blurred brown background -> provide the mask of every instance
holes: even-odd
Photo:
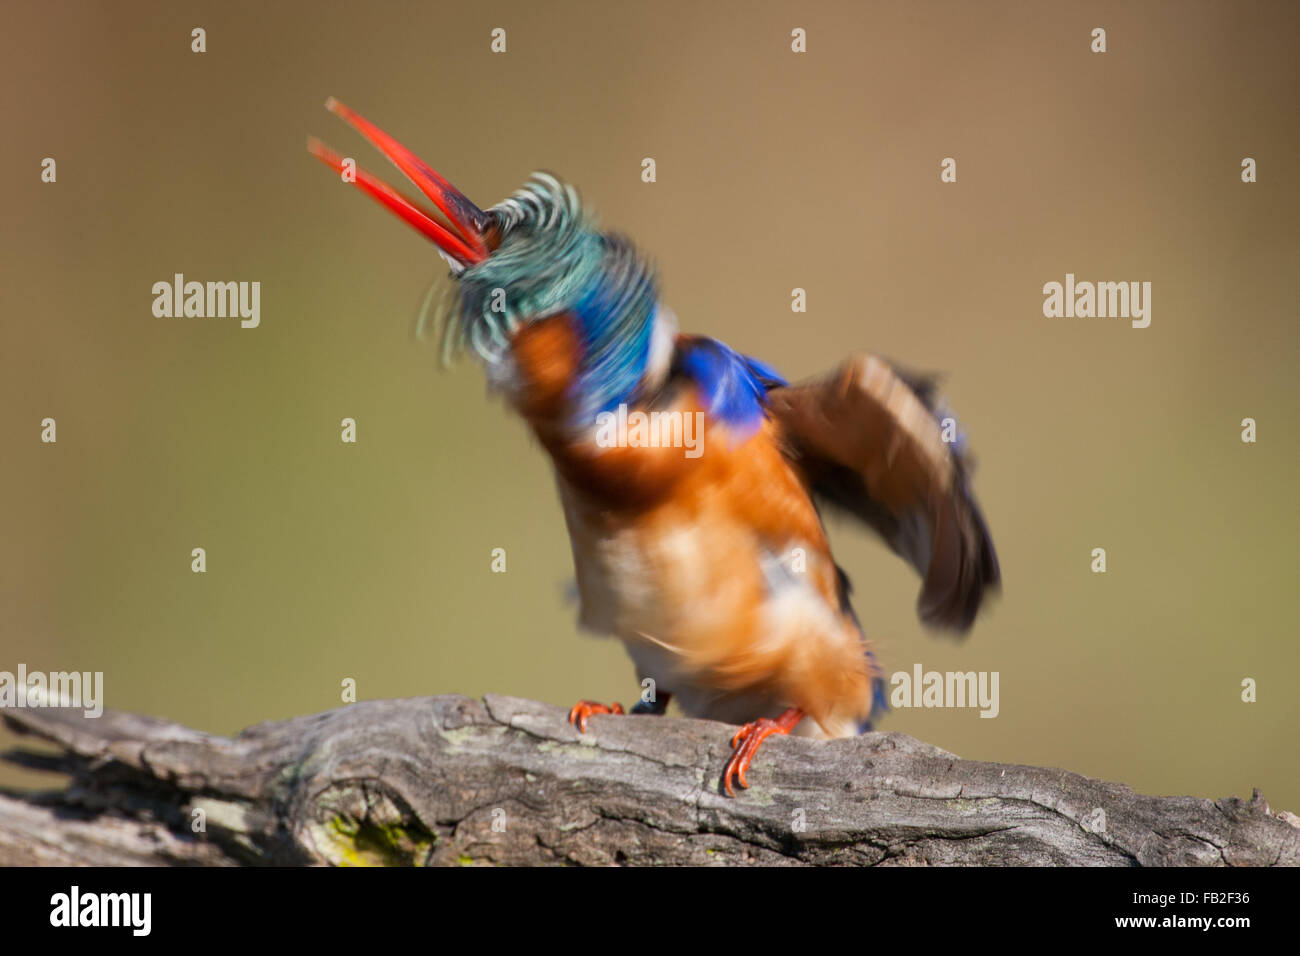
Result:
[[[1154,792],[1220,796],[1261,787],[1274,806],[1300,811],[1296,548],[1298,231],[1296,5],[1285,3],[643,3],[8,3],[3,36],[3,207],[0,668],[104,670],[108,706],[152,713],[217,732],[339,705],[341,680],[355,677],[361,698],[494,691],[568,704],[580,697],[632,700],[634,674],[619,645],[578,635],[565,595],[570,552],[546,459],[468,363],[440,373],[435,349],[412,339],[417,303],[441,264],[430,245],[339,182],[303,149],[311,132],[396,182],[401,177],[321,104],[334,94],[398,136],[485,206],[544,166],[577,184],[608,226],[630,234],[660,263],[665,297],[689,330],[715,335],[802,378],[863,347],[948,375],[946,390],[981,461],[976,483],[1002,557],[1006,592],[963,645],[929,639],[915,620],[916,579],[863,531],[831,528],[887,670],[999,670],[1002,714],[990,721],[969,710],[898,710],[885,723],[968,757],[1060,766]],[[243,331],[235,319],[155,319],[151,285],[178,272],[190,279],[261,281],[261,328]],[[1044,282],[1078,279],[1152,282],[1152,324],[1042,317]],[[342,417],[358,420],[359,444],[339,442]],[[1107,548],[1109,573],[1089,572],[1091,548]],[[43,417],[58,419],[58,444],[39,443]],[[790,313],[793,287],[808,289],[808,314]],[[491,28],[507,29],[508,53],[489,52]],[[207,548],[208,573],[190,573],[190,550]],[[1259,161],[1258,184],[1239,181],[1244,156]],[[1258,444],[1239,441],[1244,416],[1258,420]],[[958,183],[939,182],[942,158],[957,159]],[[492,548],[507,549],[508,573],[489,572]],[[57,184],[39,182],[44,156],[57,159]],[[1108,30],[1108,53],[1089,52],[1095,26]],[[808,53],[790,52],[792,28],[807,29]],[[194,26],[207,29],[207,53],[189,52]],[[644,156],[657,159],[658,183],[640,182]],[[1258,680],[1258,703],[1240,702],[1244,677]]]

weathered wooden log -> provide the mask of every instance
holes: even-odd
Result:
[[[586,735],[577,734],[558,708],[517,698],[444,696],[358,703],[321,714],[254,726],[233,739],[196,732],[166,721],[117,711],[92,720],[70,710],[6,710],[9,726],[53,742],[56,754],[20,749],[5,755],[13,763],[68,772],[72,780],[61,792],[0,795],[0,863],[11,864],[854,864],[1297,865],[1300,861],[1300,818],[1271,811],[1257,791],[1251,800],[1140,796],[1127,787],[1053,769],[968,761],[897,732],[829,742],[783,737],[768,739],[748,776],[752,787],[733,800],[719,791],[732,728],[708,721],[647,716],[593,717]]]

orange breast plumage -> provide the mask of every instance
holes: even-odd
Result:
[[[583,470],[571,464],[561,469],[560,488],[574,553],[583,627],[622,638],[636,664],[639,679],[651,678],[659,691],[671,693],[689,715],[739,722],[797,707],[814,719],[804,730],[834,737],[853,733],[871,711],[875,670],[851,613],[847,611],[823,527],[802,480],[780,450],[776,426],[769,422],[749,438],[736,441],[724,424],[706,424],[701,456],[683,460],[665,488],[662,467],[655,469],[660,496],[643,504],[639,495],[621,501],[593,497],[583,486],[634,487],[643,464],[636,455],[589,456],[585,468],[606,473],[598,483],[588,476],[571,480],[564,475]]]

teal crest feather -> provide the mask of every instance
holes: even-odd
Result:
[[[593,218],[582,207],[575,190],[548,173],[536,173],[524,187],[489,211],[502,238],[488,258],[457,273],[457,296],[443,308],[443,361],[469,350],[491,366],[506,358],[511,334],[522,324],[566,312],[577,318],[584,350],[574,391],[574,425],[590,424],[597,414],[633,397],[648,362],[658,288],[653,268],[624,237],[600,232]]]

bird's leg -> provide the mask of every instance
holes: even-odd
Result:
[[[597,702],[581,700],[571,709],[568,722],[576,724],[581,732],[585,732],[587,717],[598,714],[611,714],[620,715],[624,713],[622,706],[616,702],[608,706]],[[663,715],[673,694],[666,692],[660,692],[654,701],[639,700],[631,709],[630,714],[651,715]]]
[[[733,753],[724,770],[723,783],[728,795],[735,796],[732,786],[733,777],[743,789],[748,787],[746,772],[762,741],[774,734],[789,734],[805,715],[799,708],[789,708],[775,719],[761,718],[744,725],[732,738]]]
[[[666,692],[659,692],[653,701],[640,700],[631,709],[630,714],[664,715],[673,694]]]
[[[624,711],[621,705],[616,702],[610,705],[581,699],[570,711],[568,719],[571,724],[576,724],[580,732],[585,733],[587,728],[587,720],[591,715],[608,714],[623,715]]]

